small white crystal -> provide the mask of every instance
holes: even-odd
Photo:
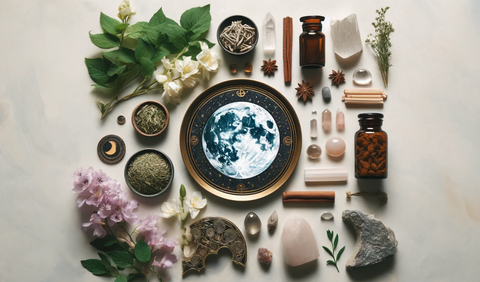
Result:
[[[331,212],[324,212],[321,216],[322,219],[325,220],[329,220],[333,219],[334,216],[333,215]]]
[[[362,42],[359,31],[358,25],[357,18],[355,14],[351,14],[342,20],[331,20],[331,32],[334,51],[336,54],[345,59],[363,50]]]
[[[285,259],[287,264],[291,266],[298,266],[307,263],[316,259],[319,257],[319,252],[315,237],[310,225],[305,219],[297,217],[291,217],[285,223],[281,239],[284,250]]]
[[[273,56],[275,52],[275,40],[276,42],[275,33],[275,21],[273,17],[270,13],[269,14],[268,12],[263,21],[263,48],[266,56]]]
[[[370,72],[368,70],[364,69],[359,69],[355,71],[353,75],[353,80],[355,84],[362,85],[369,85],[372,80],[372,76]]]

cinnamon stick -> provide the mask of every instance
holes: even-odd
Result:
[[[284,72],[284,79],[286,83],[291,82],[292,78],[292,58],[293,36],[293,21],[291,17],[287,17],[283,19],[283,50]]]
[[[291,191],[289,192],[283,192],[283,197],[282,199],[283,203],[335,203],[335,191]]]

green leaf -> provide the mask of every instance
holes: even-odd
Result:
[[[126,37],[124,38],[138,39],[144,36],[147,31],[149,27],[149,24],[146,22],[140,21],[142,22],[138,22],[126,28],[124,36]]]
[[[118,85],[119,87],[120,88],[126,85],[132,81],[137,77],[140,72],[140,67],[139,65],[135,65],[132,69],[126,71],[119,77],[119,81]]]
[[[176,48],[183,49],[188,43],[186,37],[187,32],[186,31],[183,27],[177,25],[169,24],[165,25],[165,26],[162,31],[168,36],[169,40]]]
[[[128,282],[127,277],[123,276],[120,276],[116,278],[114,282]]]
[[[337,254],[336,260],[337,262],[340,258],[345,249],[345,245],[343,248],[341,248]]]
[[[165,56],[171,54],[169,50],[162,46],[156,51],[156,52],[152,59],[150,60],[154,63],[159,61]]]
[[[327,230],[327,235],[330,241],[332,241],[333,235],[333,231]]]
[[[138,261],[145,263],[149,261],[151,257],[151,252],[150,248],[147,243],[146,243],[142,240],[136,243],[134,251],[136,257]]]
[[[95,259],[89,259],[87,260],[82,260],[81,262],[82,266],[92,273],[92,274],[97,276],[104,275],[109,275],[110,273],[106,267],[101,260]]]
[[[126,67],[126,65],[118,66],[117,66],[114,64],[112,64],[109,69],[107,73],[107,75],[111,77],[115,75],[119,75],[122,74]]]
[[[98,47],[104,49],[108,49],[120,46],[120,40],[117,36],[106,33],[100,34],[93,34],[89,33],[90,38],[93,44]]]
[[[156,26],[165,23],[176,23],[176,22],[169,18],[165,16],[165,15],[162,8],[161,8],[153,15],[148,24],[151,26]]]
[[[118,24],[117,24],[115,28],[117,32],[118,33],[120,34],[121,33],[129,26],[131,25],[128,23],[120,23]]]
[[[329,260],[326,262],[328,266],[328,264],[335,265],[337,264],[333,261],[331,260],[330,260]]]
[[[132,273],[128,275],[128,279],[127,280],[128,282],[132,282],[136,280],[141,279],[144,281],[146,281],[145,279],[145,275],[141,273]]]
[[[128,63],[137,63],[135,56],[135,52],[132,49],[124,48],[123,47],[119,49],[106,52],[102,52],[102,55],[106,58],[113,63],[119,62]]]
[[[113,261],[118,267],[125,268],[132,266],[133,266],[134,261],[132,256],[129,252],[123,251],[113,251],[115,252],[110,252],[106,254],[113,260]]]
[[[118,276],[118,270],[114,268],[111,264],[110,260],[107,257],[107,256],[102,253],[98,253],[98,254],[100,257],[102,262],[108,271],[109,271],[111,276]]]
[[[107,73],[109,66],[109,64],[105,63],[109,61],[102,58],[98,58],[94,59],[85,58],[85,62],[87,67],[87,69],[92,80],[99,85],[106,87],[109,80],[110,79]]]
[[[111,235],[106,235],[105,237],[101,238],[97,238],[91,242],[90,243],[91,245],[101,251],[106,253],[114,251],[121,251],[128,250],[129,246],[125,243],[119,244],[115,236]]]
[[[97,87],[98,88],[107,89],[111,89],[111,87],[109,86],[105,86],[97,84],[92,84],[91,86]]]
[[[333,251],[335,251],[338,243],[338,233],[335,237],[333,248]]]
[[[100,24],[103,30],[108,33],[113,35],[117,35],[119,33],[116,27],[117,27],[117,25],[121,24],[119,21],[106,15],[101,12],[100,19]]]
[[[334,257],[333,252],[332,254],[332,250],[331,252],[327,247],[323,246],[322,246],[325,251],[327,251],[327,253],[328,253],[333,257]]]
[[[141,57],[140,60],[141,74],[145,77],[147,78],[151,76],[153,73],[155,69],[154,63],[149,60],[149,59]]]
[[[106,255],[105,255],[102,253],[98,253],[99,257],[100,257],[102,262],[103,262],[105,266],[110,266],[111,264],[109,260]]]
[[[188,37],[189,41],[196,40],[210,28],[211,17],[210,12],[210,4],[205,6],[192,8],[184,12],[181,17],[180,22],[181,26],[188,32]]]
[[[145,58],[149,60],[151,60],[153,56],[155,53],[155,48],[149,43],[142,39],[139,39],[137,45],[135,49],[135,57],[140,63],[140,58]]]

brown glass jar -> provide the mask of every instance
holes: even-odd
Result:
[[[300,18],[300,21],[303,22],[302,28],[303,32],[300,36],[300,66],[304,68],[320,68],[325,66],[325,36],[322,32],[322,22],[326,18],[322,16],[305,16]]]
[[[358,115],[360,128],[355,135],[355,177],[359,179],[383,179],[387,178],[388,168],[388,142],[387,133],[381,129],[383,122],[383,114],[377,113],[363,113]]]

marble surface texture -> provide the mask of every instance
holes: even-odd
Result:
[[[183,102],[176,106],[169,105],[170,126],[160,138],[148,139],[136,134],[128,118],[136,105],[147,99],[160,99],[159,93],[145,95],[118,105],[108,117],[102,121],[94,100],[104,98],[103,93],[93,88],[83,58],[99,56],[99,50],[89,41],[88,32],[100,33],[99,16],[101,11],[112,16],[116,15],[119,1],[81,0],[77,1],[1,0],[0,25],[2,62],[0,66],[0,282],[23,281],[114,281],[109,278],[95,277],[81,267],[80,260],[96,257],[96,251],[88,243],[92,236],[79,228],[88,217],[77,210],[71,175],[76,168],[94,166],[121,182],[129,198],[139,200],[142,218],[150,212],[158,214],[161,203],[178,195],[178,188],[182,182],[189,192],[200,190],[208,200],[208,206],[199,216],[225,216],[243,230],[243,220],[248,211],[254,211],[265,224],[273,210],[277,210],[279,219],[278,229],[271,235],[264,224],[258,237],[247,239],[249,257],[245,269],[232,263],[230,253],[226,250],[209,257],[205,271],[185,275],[183,281],[479,281],[480,220],[480,152],[477,146],[480,138],[480,94],[475,83],[480,76],[480,2],[472,0],[338,1],[223,1],[161,1],[131,0],[137,12],[132,21],[147,21],[161,6],[169,17],[178,20],[183,11],[190,7],[211,3],[212,24],[206,38],[216,43],[216,28],[223,19],[234,14],[246,15],[260,25],[267,12],[271,12],[276,22],[276,58],[280,69],[273,77],[264,76],[260,69],[264,57],[261,41],[251,55],[236,57],[223,53],[220,72],[183,95]],[[195,97],[207,87],[231,78],[251,78],[271,85],[287,97],[299,116],[303,132],[302,155],[290,180],[278,191],[263,199],[246,203],[226,201],[210,194],[197,185],[185,169],[178,144],[179,132],[184,113]],[[353,135],[358,130],[357,115],[373,109],[346,108],[340,98],[344,88],[353,88],[352,74],[359,68],[369,69],[373,77],[372,87],[384,88],[371,49],[365,45],[361,53],[348,61],[340,60],[333,52],[329,20],[343,18],[354,12],[357,16],[362,40],[374,30],[371,23],[376,18],[375,9],[391,5],[386,17],[394,26],[391,68],[389,79],[388,98],[383,108],[375,110],[385,115],[383,128],[389,135],[389,177],[383,181],[357,181],[354,177]],[[356,209],[371,214],[394,230],[398,243],[398,254],[382,263],[369,268],[347,271],[345,264],[355,245],[354,231],[341,221],[341,213],[347,209]],[[339,264],[340,273],[325,263],[331,257],[321,248],[319,260],[296,268],[287,266],[282,260],[281,233],[286,219],[292,216],[304,217],[312,227],[319,247],[329,244],[325,231],[330,228],[340,235],[340,246],[347,246]],[[176,168],[172,189],[158,198],[150,199],[139,198],[128,190],[123,177],[124,166],[129,156],[144,148],[154,148],[168,153]],[[302,70],[299,66],[299,48],[297,39],[301,32],[300,16],[318,14],[325,16],[324,31],[326,35],[326,67],[321,70]],[[335,204],[314,206],[294,205],[282,206],[281,192],[296,190],[334,190],[337,196]],[[126,157],[117,165],[105,165],[97,156],[96,147],[99,140],[108,133],[123,137],[127,147]],[[345,167],[349,173],[347,184],[305,185],[303,175],[305,167]],[[317,140],[309,139],[309,121],[319,117],[325,107],[334,113],[339,107],[345,114],[345,130],[325,132],[320,128]],[[291,86],[283,84],[282,19],[285,15],[293,17],[293,78]],[[324,150],[325,140],[338,135],[346,141],[347,149],[343,157],[335,159],[323,154],[318,161],[309,159],[304,151],[311,143],[318,143]],[[321,96],[322,87],[331,85],[328,76],[332,69],[346,72],[346,84],[331,87],[332,101],[326,105]],[[302,79],[312,82],[316,93],[312,102],[297,101],[294,89]],[[381,206],[375,197],[356,197],[347,202],[345,191],[375,191],[379,189],[388,193],[389,202]],[[269,267],[262,266],[254,256],[260,246],[273,251],[273,261]],[[179,237],[179,222],[173,219],[159,221],[159,229],[167,229],[170,237]],[[169,272],[172,281],[181,281],[181,264],[177,263]],[[336,218],[332,221],[320,221],[320,214],[330,210]],[[242,71],[245,62],[253,62],[253,72],[248,76]],[[127,116],[127,124],[118,125],[115,118],[121,114]],[[229,71],[229,64],[237,64],[239,71],[233,76]]]

